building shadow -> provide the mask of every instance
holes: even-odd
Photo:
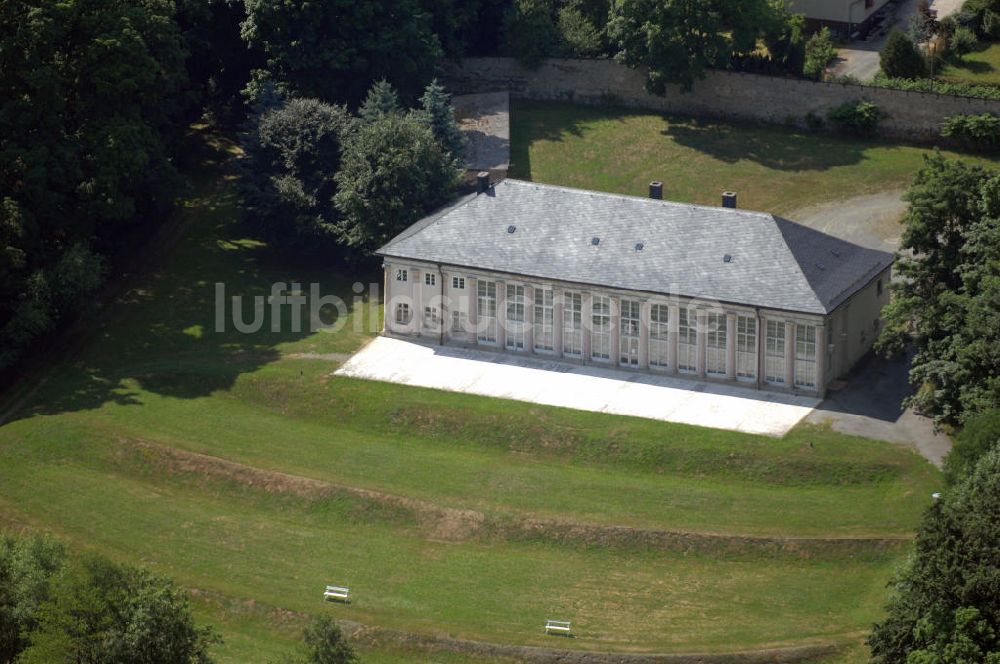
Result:
[[[904,401],[914,392],[908,378],[913,354],[911,350],[904,355],[890,359],[870,352],[860,360],[842,382],[842,387],[828,391],[826,398],[817,408],[818,412],[858,415],[890,423],[898,422],[904,411]]]

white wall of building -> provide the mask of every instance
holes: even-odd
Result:
[[[889,301],[889,286],[891,278],[891,268],[887,268],[874,280],[849,298],[831,314],[829,324],[831,334],[830,341],[833,347],[830,352],[831,377],[844,376],[870,350],[881,329],[881,310]]]
[[[807,18],[826,22],[849,24],[847,23],[859,24],[868,19],[873,13],[886,4],[887,0],[871,0],[870,5],[868,0],[786,0],[786,5],[791,12],[804,14]]]
[[[482,271],[443,268],[437,265],[385,260],[385,332],[390,335],[427,338],[435,342],[475,346],[510,352],[560,357],[571,361],[654,372],[686,374],[701,380],[727,381],[820,395],[832,376],[828,353],[828,317],[677,298],[566,283],[542,281]],[[878,307],[860,296],[848,315],[849,327]],[[852,346],[846,357],[852,358],[859,347]]]

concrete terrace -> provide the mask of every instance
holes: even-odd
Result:
[[[820,403],[817,398],[775,393],[736,386],[590,366],[496,352],[424,344],[379,336],[337,370],[334,375],[382,381],[589,411],[649,418],[658,420],[782,437]]]

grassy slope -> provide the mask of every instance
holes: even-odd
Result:
[[[570,104],[519,101],[512,104],[512,177],[562,185],[646,196],[649,180],[664,180],[664,197],[675,201],[717,205],[722,190],[737,190],[742,208],[785,214],[816,204],[831,202],[854,196],[905,188],[930,148],[865,141],[776,127],[725,124],[665,116],[647,111],[602,107],[581,107]]]
[[[293,353],[338,353],[353,350],[378,326],[378,309],[359,305],[347,314],[348,328],[336,334],[213,332],[213,283],[224,280],[231,294],[265,293],[272,280],[321,281],[326,291],[349,292],[350,280],[331,277],[328,270],[290,267],[236,232],[230,186],[210,168],[180,218],[191,222],[176,251],[123,297],[94,330],[83,351],[59,366],[16,419],[0,428],[0,520],[48,528],[83,546],[154,567],[190,587],[300,613],[323,610],[316,592],[327,581],[349,581],[360,599],[350,607],[329,608],[337,614],[386,626],[511,642],[552,644],[537,633],[541,619],[570,615],[582,631],[572,646],[597,648],[722,649],[840,637],[863,630],[878,614],[893,555],[836,556],[690,555],[527,541],[433,541],[405,516],[342,499],[306,500],[161,468],[130,447],[135,440],[206,452],[252,465],[490,511],[718,532],[789,535],[897,535],[908,531],[938,480],[927,464],[900,448],[803,427],[781,441],[692,427],[560,410],[395,386],[326,378],[336,362],[290,358]],[[228,641],[221,658],[244,662],[247,653],[278,652],[294,640],[297,627],[204,601],[197,610],[219,624]],[[380,648],[370,661],[409,661],[410,654]]]

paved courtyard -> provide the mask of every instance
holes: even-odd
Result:
[[[507,171],[510,163],[510,105],[508,92],[494,92],[454,96],[452,100],[456,119],[460,129],[468,141],[466,152],[466,168],[470,170]]]
[[[815,398],[774,393],[745,388],[566,363],[478,350],[426,345],[379,336],[338,369],[336,375],[384,381],[591,411],[643,417],[659,420],[759,434],[782,436],[812,411],[819,401]]]

